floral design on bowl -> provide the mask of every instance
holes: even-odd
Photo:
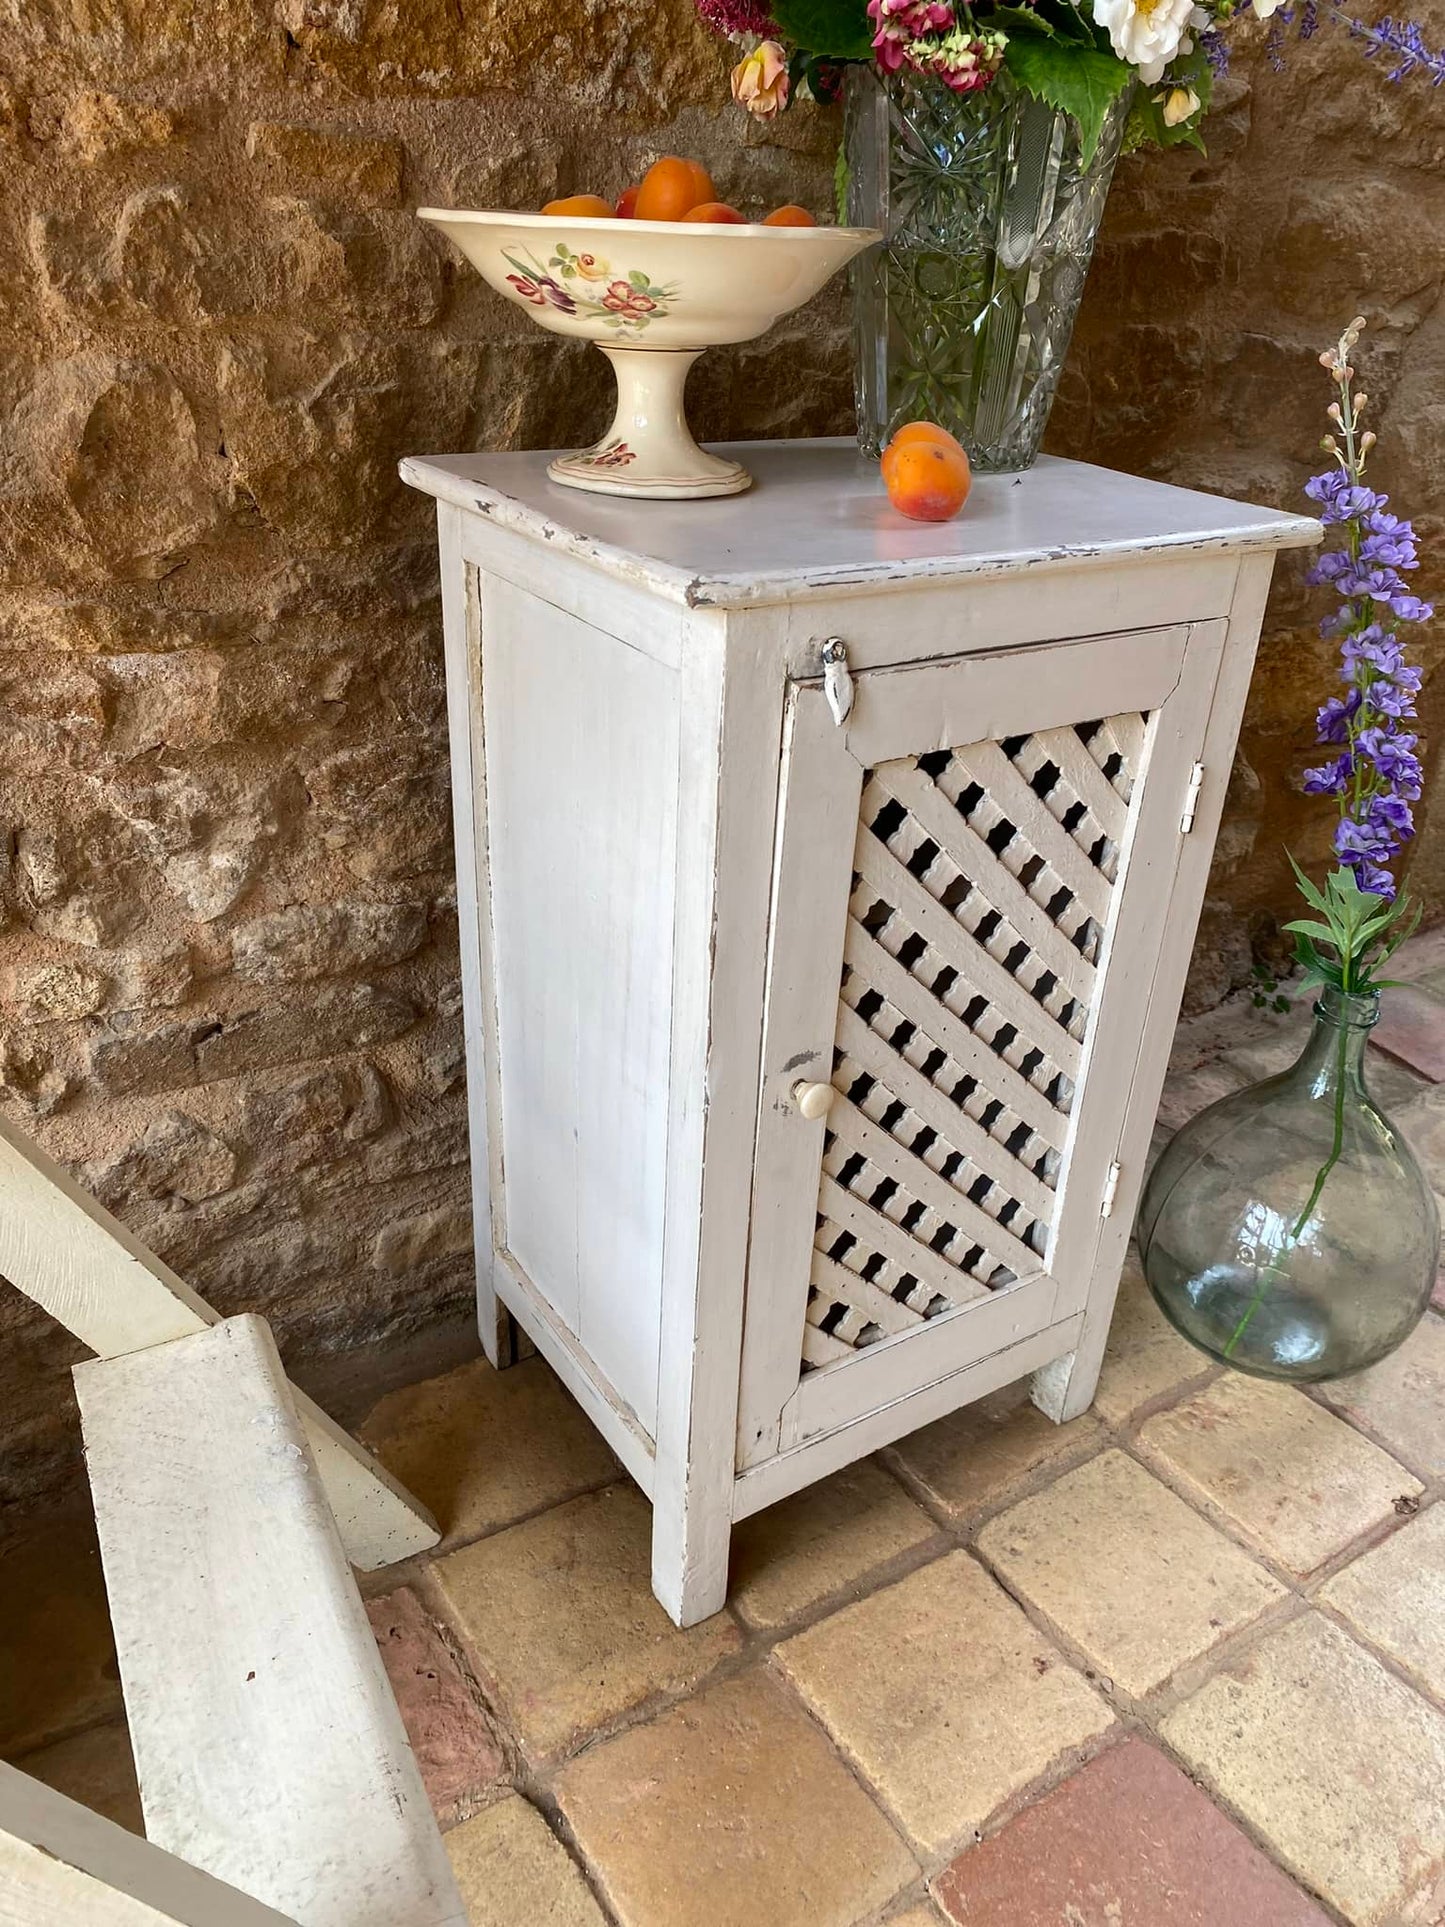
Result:
[[[736,493],[750,484],[746,469],[699,449],[686,424],[683,393],[688,367],[709,346],[751,341],[815,295],[834,273],[881,236],[873,229],[769,227],[763,224],[709,224],[423,208],[418,215],[443,230],[492,288],[550,332],[593,341],[610,360],[618,381],[618,411],[605,437],[591,449],[556,458],[548,472],[558,482],[595,491],[672,499]]]
[[[620,333],[641,334],[653,320],[664,320],[678,296],[677,285],[658,285],[642,269],[632,268],[615,274],[610,264],[593,252],[575,252],[564,243],[558,243],[544,269],[532,250],[503,251],[514,271],[505,280],[518,299],[538,307],[551,307],[565,315],[587,314]]]

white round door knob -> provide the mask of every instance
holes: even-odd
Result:
[[[815,1121],[827,1115],[835,1094],[834,1087],[828,1083],[811,1083],[801,1080],[792,1087],[792,1097],[796,1108],[804,1118]]]

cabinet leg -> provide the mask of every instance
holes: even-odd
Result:
[[[1092,1402],[1100,1374],[1104,1345],[1107,1338],[1108,1320],[1099,1320],[1096,1334],[1086,1324],[1079,1347],[1040,1368],[1032,1377],[1032,1401],[1046,1416],[1058,1424],[1064,1424],[1082,1415]]]
[[[506,1369],[528,1353],[521,1349],[522,1336],[512,1316],[497,1294],[490,1268],[479,1264],[477,1272],[477,1315],[480,1340],[487,1359],[498,1370]]]
[[[699,1522],[696,1513],[681,1519],[669,1515],[667,1508],[653,1508],[652,1579],[654,1594],[676,1624],[684,1628],[697,1624],[722,1610],[727,1600],[730,1520],[726,1518]]]

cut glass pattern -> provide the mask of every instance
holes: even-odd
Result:
[[[1130,711],[1098,721],[885,762],[864,777],[835,1039],[832,1102],[826,1131],[804,1345],[804,1367],[823,1367],[1044,1269],[1085,1033],[1148,719]]]
[[[1094,159],[1084,168],[1074,120],[1019,91],[1004,70],[986,90],[956,96],[940,81],[904,71],[885,83],[861,66],[850,77],[847,136],[850,221],[883,229],[885,242],[858,259],[853,268],[859,432],[864,448],[876,456],[897,426],[909,420],[931,419],[955,433],[981,470],[1026,469],[1037,455],[1078,309],[1128,112],[1128,90],[1111,107]]]

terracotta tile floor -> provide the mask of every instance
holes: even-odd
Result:
[[[1374,1371],[1309,1394],[1218,1372],[1166,1327],[1131,1264],[1093,1413],[1056,1431],[1013,1389],[905,1440],[740,1530],[730,1610],[684,1635],[670,1625],[648,1590],[647,1507],[538,1359],[498,1377],[480,1362],[387,1398],[372,1413],[365,1436],[444,1521],[442,1552],[368,1581],[368,1605],[477,1927],[1316,1927],[1445,1927],[1445,1318],[1434,1312],[1402,1352]],[[0,1562],[0,1753],[132,1827],[140,1820],[93,1539],[83,1519],[53,1521]],[[1431,933],[1400,957],[1413,990],[1376,1061],[1378,1089],[1445,1189],[1445,933]],[[1277,1018],[1243,1003],[1181,1027],[1164,1115],[1171,1121],[1291,1059],[1304,1017]]]

